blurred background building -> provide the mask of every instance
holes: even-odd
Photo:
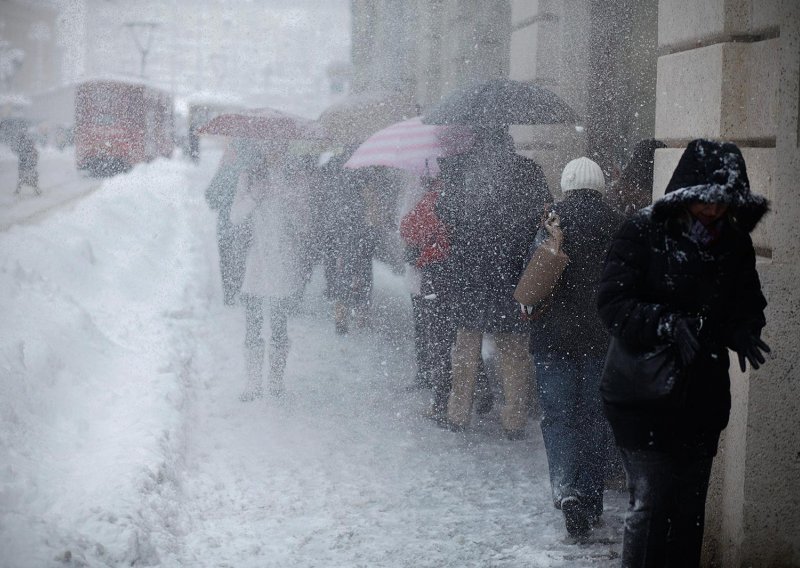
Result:
[[[20,2],[9,0],[0,0],[0,115],[18,114],[23,108],[30,105],[30,94],[58,86],[64,80],[61,73],[62,61],[58,56],[59,46],[58,12],[54,7],[34,2]]]
[[[285,0],[220,2],[215,0],[199,0],[195,2],[144,0],[130,3],[122,0],[0,0],[0,91],[7,100],[13,96],[31,103],[44,94],[48,103],[38,106],[53,107],[53,91],[67,90],[86,78],[136,79],[174,95],[178,112],[185,109],[187,100],[213,98],[252,107],[270,106],[314,118],[342,94],[349,59],[350,11],[346,0]]]
[[[89,75],[124,74],[144,77],[151,84],[183,97],[204,93],[227,94],[240,100],[245,106],[271,106],[315,118],[330,101],[327,69],[333,63],[347,61],[349,45],[349,13],[345,1],[317,2],[310,0],[286,0],[222,2],[207,0],[191,2],[144,0],[134,3],[109,0],[87,0],[85,18],[86,42],[85,73]],[[146,44],[150,50],[143,69],[141,53]],[[109,60],[105,53],[119,54],[115,60]]]

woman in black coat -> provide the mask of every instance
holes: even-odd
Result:
[[[609,251],[598,297],[599,314],[613,337],[601,386],[605,409],[625,464],[631,498],[625,526],[622,566],[694,566],[699,564],[704,522],[704,509],[711,467],[721,431],[726,427],[730,412],[729,348],[737,353],[742,371],[747,360],[754,369],[765,361],[761,352],[770,350],[760,339],[766,303],[756,270],[754,248],[749,234],[769,208],[765,198],[751,194],[743,156],[735,144],[696,139],[687,146],[667,187],[665,196],[627,221],[618,232]],[[643,378],[625,366],[623,352],[643,354],[665,344],[671,344],[682,371],[669,397],[646,401],[635,393]]]
[[[528,412],[529,384],[532,372],[528,348],[528,325],[520,317],[518,305],[512,295],[525,266],[528,246],[533,240],[545,206],[552,201],[543,172],[534,161],[516,154],[512,138],[503,128],[496,130],[477,130],[475,145],[468,153],[441,159],[439,163],[445,190],[436,205],[436,213],[447,228],[451,251],[444,268],[451,282],[450,309],[457,332],[451,360],[452,384],[447,406],[447,426],[454,430],[463,430],[469,423],[472,411],[474,388],[478,372],[483,334],[491,334],[497,346],[499,369],[504,395],[501,421],[505,436],[512,440],[524,437]]]

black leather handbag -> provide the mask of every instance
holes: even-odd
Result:
[[[605,362],[600,388],[603,397],[606,402],[616,404],[644,404],[678,406],[684,402],[685,374],[678,360],[677,352],[672,344],[663,344],[645,352],[634,351],[617,338],[612,336]]]

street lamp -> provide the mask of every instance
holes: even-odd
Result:
[[[141,58],[140,71],[140,75],[143,79],[145,76],[146,59],[152,45],[154,29],[160,25],[155,22],[148,22],[141,21],[137,22],[127,22],[123,25],[129,30],[140,53]],[[140,39],[140,32],[142,37]]]

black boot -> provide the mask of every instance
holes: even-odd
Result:
[[[592,517],[583,505],[578,497],[574,496],[570,496],[561,499],[561,509],[565,519],[565,523],[568,534],[575,539],[585,539],[589,534],[591,530]]]

